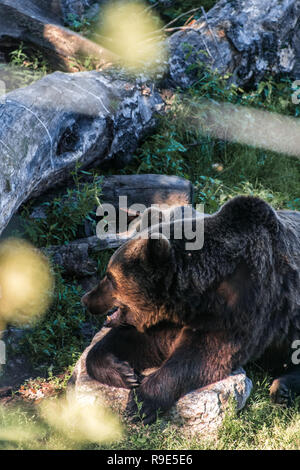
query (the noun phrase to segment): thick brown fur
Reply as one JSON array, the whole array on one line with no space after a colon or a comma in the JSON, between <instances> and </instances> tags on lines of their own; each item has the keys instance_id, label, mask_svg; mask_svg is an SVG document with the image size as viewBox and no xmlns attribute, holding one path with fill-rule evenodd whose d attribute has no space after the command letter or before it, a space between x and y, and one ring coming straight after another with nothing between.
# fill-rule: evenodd
<instances>
[{"instance_id":1,"label":"thick brown fur","mask_svg":"<svg viewBox=\"0 0 300 470\"><path fill-rule=\"evenodd\" d=\"M257 198L240 196L231 200L213 215L204 217L204 245L201 250L185 250L186 240L173 239L177 224L183 224L183 219L170 221L171 235L170 240L159 234L162 225L151 228L151 239L132 239L117 250L110 260L105 277L96 288L84 296L83 302L94 314L104 314L113 307L119 307L114 329L91 350L87 358L87 370L90 375L101 382L117 386L136 387L137 398L143 402L142 411L145 424L154 421L158 410L166 411L185 393L225 378L233 370L255 359L268 358L267 364L274 373L286 372L270 389L274 400L279 402L300 393L300 370L291 362L293 341L300 339L300 213L291 211L275 211L265 202ZM140 375L146 367L159 367L156 371L145 378ZM133 398L129 405L129 412L137 412Z\"/></svg>"}]
</instances>

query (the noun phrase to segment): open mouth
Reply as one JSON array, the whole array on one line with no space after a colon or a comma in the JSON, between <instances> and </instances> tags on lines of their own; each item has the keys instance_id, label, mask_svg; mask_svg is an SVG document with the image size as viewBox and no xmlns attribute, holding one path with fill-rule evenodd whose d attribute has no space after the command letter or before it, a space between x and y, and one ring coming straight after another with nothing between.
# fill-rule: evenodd
<instances>
[{"instance_id":1,"label":"open mouth","mask_svg":"<svg viewBox=\"0 0 300 470\"><path fill-rule=\"evenodd\" d=\"M115 323L119 323L121 314L121 308L119 307L114 307L108 311L106 319L103 325L104 326L111 326Z\"/></svg>"}]
</instances>

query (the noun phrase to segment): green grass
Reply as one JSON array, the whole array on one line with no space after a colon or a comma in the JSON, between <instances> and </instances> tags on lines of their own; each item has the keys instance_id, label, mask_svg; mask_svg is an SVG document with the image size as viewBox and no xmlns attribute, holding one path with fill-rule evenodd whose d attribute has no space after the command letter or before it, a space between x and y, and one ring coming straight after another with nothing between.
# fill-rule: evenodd
<instances>
[{"instance_id":1,"label":"green grass","mask_svg":"<svg viewBox=\"0 0 300 470\"><path fill-rule=\"evenodd\" d=\"M45 316L36 323L22 338L20 344L20 350L28 356L39 373L47 373L49 370L55 373L60 372L77 360L82 352L84 344L84 338L82 334L82 328L84 324L88 319L88 315L80 303L80 299L83 294L82 290L75 282L71 282L63 279L59 271L56 269L55 282L56 286L51 307Z\"/></svg>"},{"instance_id":2,"label":"green grass","mask_svg":"<svg viewBox=\"0 0 300 470\"><path fill-rule=\"evenodd\" d=\"M86 338L82 332L86 322L91 322L91 315L81 306L80 299L84 293L77 280L66 276L63 269L52 264L53 275L55 280L55 288L51 305L46 314L27 329L19 345L19 353L26 354L35 367L37 372L45 374L49 371L59 373L69 366L74 364L87 344ZM52 199L40 203L40 207L44 210L45 218L31 218L32 205L31 201L24 205L21 211L21 216L25 233L24 237L39 248L47 247L51 245L60 245L67 244L71 241L85 236L84 227L85 220L95 227L96 223L92 217L99 203L99 198L101 194L101 178L97 177L91 172L82 171L78 165L72 173L73 181L73 188ZM107 251L97 257L98 276L102 276L112 252ZM101 325L101 321L95 321L95 334ZM92 180L88 183L82 181L83 176ZM15 354L18 351L10 351Z\"/></svg>"},{"instance_id":3,"label":"green grass","mask_svg":"<svg viewBox=\"0 0 300 470\"><path fill-rule=\"evenodd\" d=\"M44 57L41 52L34 50L28 46L27 47L22 41L17 48L10 53L10 64L20 68L32 70L38 72L42 76L49 72L49 65L47 61Z\"/></svg>"},{"instance_id":4,"label":"green grass","mask_svg":"<svg viewBox=\"0 0 300 470\"><path fill-rule=\"evenodd\" d=\"M70 172L73 179L73 188L54 198L41 203L40 207L44 212L44 217L36 218L31 218L32 205L37 201L31 202L23 206L21 213L24 224L25 236L34 244L39 247L47 247L51 245L61 245L85 236L84 227L85 220L90 223L92 227L96 228L96 223L92 216L95 215L95 209L100 203L99 198L101 194L101 178L97 177L91 172L84 171L77 165L74 171ZM92 177L92 182L88 183L82 183L81 180L84 176Z\"/></svg>"},{"instance_id":5,"label":"green grass","mask_svg":"<svg viewBox=\"0 0 300 470\"><path fill-rule=\"evenodd\" d=\"M194 108L201 110L203 100L225 101L241 106L245 105L269 111L297 117L300 111L300 107L291 104L292 82L282 77L277 83L271 78L261 82L256 89L247 93L237 87L228 85L228 80L202 68L199 73L200 79L191 89L184 93L179 90L167 117L161 118L156 133L149 138L140 146L130 166L124 169L124 173L132 172L143 173L174 174L190 179L195 186L195 203L204 203L206 212L213 212L229 198L237 194L254 194L264 198L276 208L300 209L299 187L300 175L300 159L262 149L216 139L202 133L195 125L191 125L191 101Z\"/></svg>"},{"instance_id":6,"label":"green grass","mask_svg":"<svg viewBox=\"0 0 300 470\"><path fill-rule=\"evenodd\" d=\"M124 435L122 439L110 444L102 445L91 442L74 442L66 435L58 432L47 424L39 412L39 408L31 404L24 405L4 410L0 407L0 449L72 449L77 448L105 450L103 449L122 450L206 450L210 449L227 450L235 450L300 449L300 405L299 401L289 409L272 404L268 396L268 389L271 379L265 374L256 370L254 372L249 369L248 374L253 381L254 388L247 404L243 410L237 413L232 406L228 408L222 426L214 436L205 434L189 437L183 434L179 428L165 423L161 420L151 426L131 425L124 423ZM14 429L13 435L8 439L6 433ZM19 437L18 429L22 429L24 434ZM1 440L2 432L6 438Z\"/></svg>"},{"instance_id":7,"label":"green grass","mask_svg":"<svg viewBox=\"0 0 300 470\"><path fill-rule=\"evenodd\" d=\"M39 51L34 50L22 42L12 50L6 54L6 58L9 63L0 63L0 78L5 84L5 92L7 93L18 88L28 86L52 71L48 62Z\"/></svg>"}]
</instances>

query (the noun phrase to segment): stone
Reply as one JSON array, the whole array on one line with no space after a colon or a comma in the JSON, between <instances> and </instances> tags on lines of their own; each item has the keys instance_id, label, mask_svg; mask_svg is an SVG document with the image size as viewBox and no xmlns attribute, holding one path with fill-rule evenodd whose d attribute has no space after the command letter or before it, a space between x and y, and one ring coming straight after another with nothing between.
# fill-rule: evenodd
<instances>
[{"instance_id":1,"label":"stone","mask_svg":"<svg viewBox=\"0 0 300 470\"><path fill-rule=\"evenodd\" d=\"M207 387L193 391L180 398L176 404L162 419L164 425L170 424L176 426L187 435L214 433L222 423L228 405L234 401L236 405L236 409L240 410L244 407L252 389L252 382L246 375L245 371L240 368L225 379L219 382L212 384ZM87 355L89 350L109 332L110 328L102 328L95 336L90 344L85 350L76 365L67 387L67 396L77 399L81 405L92 404L98 401L122 416L125 411L130 391L128 389L112 387L100 383L90 378L87 373L85 364ZM143 372L148 373L152 371Z\"/></svg>"},{"instance_id":2,"label":"stone","mask_svg":"<svg viewBox=\"0 0 300 470\"><path fill-rule=\"evenodd\" d=\"M66 74L59 72L49 75L31 85L0 97L0 148L2 156L0 162L0 234L20 205L31 197L36 196L67 179L77 163L81 163L82 168L93 165L122 166L128 163L139 142L156 124L156 113L163 110L163 102L159 94L151 83L148 95L142 94L145 84L141 77L131 81L119 74L92 72Z\"/></svg>"},{"instance_id":3,"label":"stone","mask_svg":"<svg viewBox=\"0 0 300 470\"><path fill-rule=\"evenodd\" d=\"M0 363L0 388L4 388L7 387L15 389L23 383L29 378L37 375L31 360L25 355L19 353L19 347L25 335L30 329L30 327L22 328L10 327L0 333L0 338L4 343L6 347L6 355L5 362L2 366Z\"/></svg>"},{"instance_id":4,"label":"stone","mask_svg":"<svg viewBox=\"0 0 300 470\"><path fill-rule=\"evenodd\" d=\"M194 68L197 62L201 62L214 70L218 70L222 74L231 74L231 81L241 86L246 86L256 84L267 74L274 75L284 73L296 78L300 75L300 31L297 26L300 13L300 2L296 0L220 0L210 11L192 24L175 33L168 39L170 76L173 84L185 88L192 85L197 79L197 73L201 72L201 66Z\"/></svg>"},{"instance_id":5,"label":"stone","mask_svg":"<svg viewBox=\"0 0 300 470\"><path fill-rule=\"evenodd\" d=\"M166 416L169 421L183 428L183 431L189 434L202 433L214 433L222 423L227 407L233 402L237 411L243 409L250 395L252 388L252 382L241 367L225 379L198 390L192 391L181 398Z\"/></svg>"}]
</instances>

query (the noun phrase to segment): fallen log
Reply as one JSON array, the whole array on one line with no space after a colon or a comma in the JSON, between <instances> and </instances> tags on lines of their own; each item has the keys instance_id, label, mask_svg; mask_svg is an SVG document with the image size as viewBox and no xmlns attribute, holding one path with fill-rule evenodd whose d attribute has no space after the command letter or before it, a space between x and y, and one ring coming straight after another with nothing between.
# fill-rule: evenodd
<instances>
[{"instance_id":1,"label":"fallen log","mask_svg":"<svg viewBox=\"0 0 300 470\"><path fill-rule=\"evenodd\" d=\"M153 204L167 205L172 206L179 206L192 204L193 200L193 185L187 180L174 176L154 175L149 174L145 175L115 175L104 178L102 184L102 193L101 200L103 204L108 203L113 205L117 210L119 207L119 196L127 196L127 204L129 211L129 219L134 219L138 214L130 211L130 207L134 204L139 204L149 207ZM68 245L58 246L53 246L45 249L45 253L52 258L53 262L63 267L65 272L70 275L74 275L78 277L90 276L96 273L97 269L97 264L95 260L91 258L91 253L96 253L103 250L110 249L115 249L127 241L132 235L132 231L115 234L109 234L104 238L99 239L96 235L70 242ZM42 205L34 209L34 213L41 214Z\"/></svg>"},{"instance_id":2,"label":"fallen log","mask_svg":"<svg viewBox=\"0 0 300 470\"><path fill-rule=\"evenodd\" d=\"M50 62L54 64L56 69L67 71L74 71L74 58L81 60L88 56L97 59L99 67L110 64L116 61L116 57L113 53L82 36L64 27L62 23L60 6L59 2L34 0L0 0L0 49L11 45L11 41L22 41L33 45L42 50Z\"/></svg>"},{"instance_id":3,"label":"fallen log","mask_svg":"<svg viewBox=\"0 0 300 470\"><path fill-rule=\"evenodd\" d=\"M94 275L97 271L97 262L90 257L93 252L98 252L107 249L114 249L119 247L129 239L129 233L122 236L109 236L104 240L97 239L97 236L93 236L77 240L71 242L67 245L50 247L43 250L45 254L51 258L53 263L58 265L64 269L65 274L78 277L79 278Z\"/></svg>"},{"instance_id":4,"label":"fallen log","mask_svg":"<svg viewBox=\"0 0 300 470\"><path fill-rule=\"evenodd\" d=\"M43 78L27 88L16 90L0 98L0 234L12 216L24 201L43 192L68 178L76 163L80 162L83 167L103 164L121 166L128 163L141 138L155 126L155 113L163 108L162 99L153 86L147 87L147 94L144 93L145 83L138 80L130 82L107 73L91 72L68 74L57 72Z\"/></svg>"},{"instance_id":5,"label":"fallen log","mask_svg":"<svg viewBox=\"0 0 300 470\"><path fill-rule=\"evenodd\" d=\"M192 184L189 180L175 176L160 175L154 174L141 174L139 175L115 175L97 178L96 180L88 176L81 177L84 184L88 182L99 187L99 191L101 191L101 200L102 204L112 204L119 212L121 199L120 198L126 196L128 210L132 205L141 204L147 208L154 204L159 205L177 206L193 204L193 193L194 189ZM65 192L65 188L58 188L48 192L42 197L43 202L34 206L31 212L30 217L34 219L42 218L46 218L46 214L43 205L46 202L50 202L54 197L63 196ZM72 188L75 184L70 180L67 187ZM73 197L75 202L76 196ZM82 187L80 183L79 189Z\"/></svg>"},{"instance_id":6,"label":"fallen log","mask_svg":"<svg viewBox=\"0 0 300 470\"><path fill-rule=\"evenodd\" d=\"M191 204L193 201L193 186L190 181L183 178L172 176L149 174L143 175L115 175L104 178L102 185L102 198L103 202L112 204L117 207L119 203L119 196L127 196L127 202L128 206L135 204L142 204L149 208L152 204L183 205Z\"/></svg>"}]
</instances>

